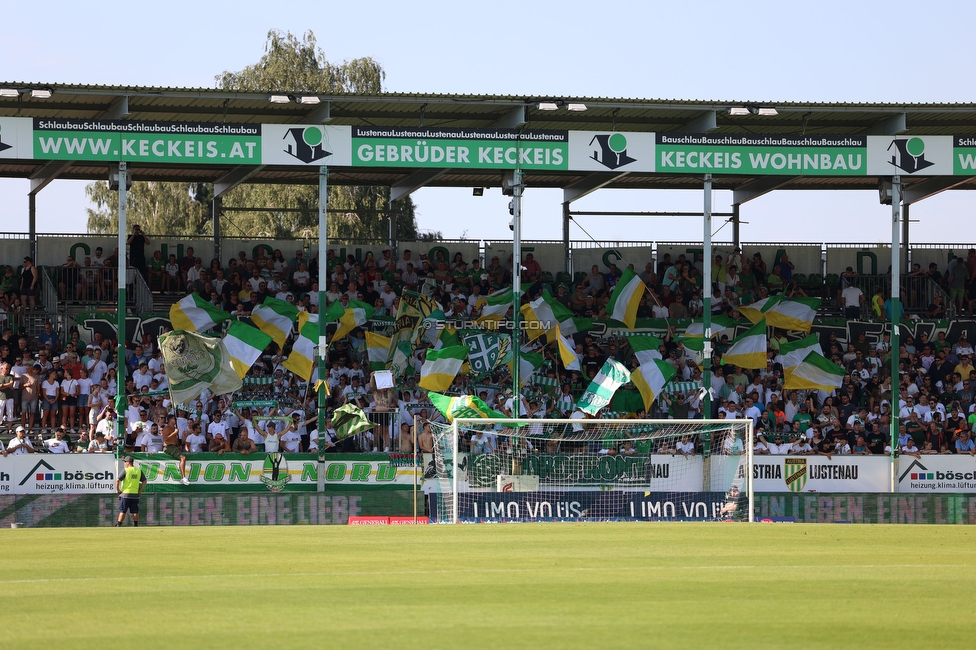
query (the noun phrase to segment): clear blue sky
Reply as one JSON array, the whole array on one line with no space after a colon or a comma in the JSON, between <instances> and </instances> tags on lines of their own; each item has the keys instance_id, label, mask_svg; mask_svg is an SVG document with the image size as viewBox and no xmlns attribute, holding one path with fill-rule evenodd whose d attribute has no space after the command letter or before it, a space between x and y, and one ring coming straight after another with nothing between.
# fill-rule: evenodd
<instances>
[{"instance_id":1,"label":"clear blue sky","mask_svg":"<svg viewBox=\"0 0 976 650\"><path fill-rule=\"evenodd\" d=\"M30 3L7 3L0 49L1 81L195 87L214 87L214 75L251 64L261 56L267 30L313 31L330 61L373 56L386 70L386 90L400 92L479 93L741 101L976 102L976 85L968 82L965 63L973 60L970 38L957 27L976 24L976 3L959 2L728 2L664 3L621 0L612 3L554 2L334 2L216 3L174 0L164 3L130 3L116 7L73 2L47 2L42 11ZM890 211L873 192L776 192L742 206L743 241L890 242ZM442 231L446 237L509 239L507 201L495 190L478 199L467 189L424 189L415 194L421 229ZM958 228L976 209L976 192L949 192L912 206L912 240L924 242L974 241ZM702 239L700 219L590 219L579 222L597 238L681 240ZM86 202L81 182L57 181L38 195L38 229L43 232L84 232ZM701 192L600 191L574 204L577 210L701 210ZM525 239L561 238L561 191L529 190L525 200ZM0 180L3 231L27 231L27 180ZM715 193L714 210L729 211L730 193ZM574 225L572 238L587 239Z\"/></svg>"}]
</instances>

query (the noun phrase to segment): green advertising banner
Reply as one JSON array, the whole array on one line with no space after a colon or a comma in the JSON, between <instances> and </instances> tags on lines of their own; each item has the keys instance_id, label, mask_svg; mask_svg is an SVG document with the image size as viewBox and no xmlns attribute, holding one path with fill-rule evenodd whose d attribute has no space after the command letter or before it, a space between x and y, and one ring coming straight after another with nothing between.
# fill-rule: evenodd
<instances>
[{"instance_id":1,"label":"green advertising banner","mask_svg":"<svg viewBox=\"0 0 976 650\"><path fill-rule=\"evenodd\" d=\"M370 516L413 516L413 493L408 490L387 490L320 494L308 493L274 494L268 493L262 495L225 493L189 494L143 494L140 503L140 520L143 525L156 526L299 525L347 524L349 517ZM14 524L26 527L104 527L113 525L118 513L118 498L113 495L39 495L35 496L0 496L0 527L7 528Z\"/></svg>"},{"instance_id":2,"label":"green advertising banner","mask_svg":"<svg viewBox=\"0 0 976 650\"><path fill-rule=\"evenodd\" d=\"M317 454L236 454L196 453L187 455L186 470L190 484L185 486L181 482L178 462L163 453L150 454L133 453L136 463L147 475L147 492L278 492L317 491L319 466ZM423 482L422 467L412 465L412 458L382 454L340 454L326 453L324 468L325 482L327 490L358 489L389 489L393 486L406 488Z\"/></svg>"},{"instance_id":3,"label":"green advertising banner","mask_svg":"<svg viewBox=\"0 0 976 650\"><path fill-rule=\"evenodd\" d=\"M262 160L261 149L261 125L130 121L109 121L36 118L33 124L34 159L110 161L181 164L260 164Z\"/></svg>"},{"instance_id":4,"label":"green advertising banner","mask_svg":"<svg viewBox=\"0 0 976 650\"><path fill-rule=\"evenodd\" d=\"M953 138L954 167L953 172L956 175L976 175L976 137L972 136L957 136Z\"/></svg>"},{"instance_id":5,"label":"green advertising banner","mask_svg":"<svg viewBox=\"0 0 976 650\"><path fill-rule=\"evenodd\" d=\"M352 127L352 166L505 169L532 169L569 170L569 136L567 131L523 131L492 129L477 130L468 129Z\"/></svg>"},{"instance_id":6,"label":"green advertising banner","mask_svg":"<svg viewBox=\"0 0 976 650\"><path fill-rule=\"evenodd\" d=\"M976 136L927 135L863 136L816 135L710 134L598 131L425 128L286 124L244 124L0 117L0 160L70 160L185 165L241 165L400 168L534 170L701 175L706 173L751 176L781 175L804 176L976 176Z\"/></svg>"},{"instance_id":7,"label":"green advertising banner","mask_svg":"<svg viewBox=\"0 0 976 650\"><path fill-rule=\"evenodd\" d=\"M840 176L867 175L867 140L865 136L842 137L820 136L784 136L697 134L670 134L658 133L656 141L656 171L660 173L674 173L758 175L835 175Z\"/></svg>"}]
</instances>

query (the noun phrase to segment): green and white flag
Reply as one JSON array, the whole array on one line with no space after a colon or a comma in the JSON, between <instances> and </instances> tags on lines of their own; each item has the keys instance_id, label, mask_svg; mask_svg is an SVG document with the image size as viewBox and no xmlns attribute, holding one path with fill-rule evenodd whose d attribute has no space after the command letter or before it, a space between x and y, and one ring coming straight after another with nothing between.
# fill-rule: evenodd
<instances>
[{"instance_id":1,"label":"green and white flag","mask_svg":"<svg viewBox=\"0 0 976 650\"><path fill-rule=\"evenodd\" d=\"M838 388L842 385L843 378L846 373L844 369L816 352L809 352L803 360L794 370L784 382L784 388L788 390L794 389L799 390L818 390L830 392Z\"/></svg>"},{"instance_id":2,"label":"green and white flag","mask_svg":"<svg viewBox=\"0 0 976 650\"><path fill-rule=\"evenodd\" d=\"M251 313L251 319L257 328L272 338L279 347L284 347L286 339L298 317L299 310L294 304L271 297L266 297L262 304L254 308Z\"/></svg>"},{"instance_id":3,"label":"green and white flag","mask_svg":"<svg viewBox=\"0 0 976 650\"><path fill-rule=\"evenodd\" d=\"M338 327L332 338L333 343L351 332L357 327L364 325L376 313L372 306L357 300L349 300L345 308L340 301L335 301L326 314L327 322L338 321Z\"/></svg>"},{"instance_id":4,"label":"green and white flag","mask_svg":"<svg viewBox=\"0 0 976 650\"><path fill-rule=\"evenodd\" d=\"M468 346L468 362L471 368L471 372L476 375L483 375L489 373L501 364L511 350L511 336L506 334L470 334L464 337L464 344Z\"/></svg>"},{"instance_id":5,"label":"green and white flag","mask_svg":"<svg viewBox=\"0 0 976 650\"><path fill-rule=\"evenodd\" d=\"M765 320L761 320L735 340L722 358L722 363L752 369L758 369L767 367L767 337Z\"/></svg>"},{"instance_id":6,"label":"green and white flag","mask_svg":"<svg viewBox=\"0 0 976 650\"><path fill-rule=\"evenodd\" d=\"M371 332L366 332L365 335L370 371L386 369L390 358L392 338Z\"/></svg>"},{"instance_id":7,"label":"green and white flag","mask_svg":"<svg viewBox=\"0 0 976 650\"><path fill-rule=\"evenodd\" d=\"M351 403L347 403L334 410L332 417L332 426L336 433L336 440L342 440L357 435L373 428L374 424L367 417L361 408Z\"/></svg>"},{"instance_id":8,"label":"green and white flag","mask_svg":"<svg viewBox=\"0 0 976 650\"><path fill-rule=\"evenodd\" d=\"M815 352L822 356L822 349L818 335L812 334L802 339L785 343L780 345L780 351L784 375L784 379L788 379L791 374L810 352Z\"/></svg>"},{"instance_id":9,"label":"green and white flag","mask_svg":"<svg viewBox=\"0 0 976 650\"><path fill-rule=\"evenodd\" d=\"M665 385L676 375L676 369L668 363L660 359L653 359L641 364L631 375L631 380L638 389L643 399L645 411L649 411L657 396L661 394Z\"/></svg>"},{"instance_id":10,"label":"green and white flag","mask_svg":"<svg viewBox=\"0 0 976 650\"><path fill-rule=\"evenodd\" d=\"M513 294L511 287L510 289L501 290L487 296L485 303L480 316L476 320L476 322L483 323L495 323L503 319L512 306Z\"/></svg>"},{"instance_id":11,"label":"green and white flag","mask_svg":"<svg viewBox=\"0 0 976 650\"><path fill-rule=\"evenodd\" d=\"M421 375L419 386L429 391L444 391L449 389L465 360L469 349L465 346L452 346L437 350L427 349L426 354L426 359L421 369Z\"/></svg>"},{"instance_id":12,"label":"green and white flag","mask_svg":"<svg viewBox=\"0 0 976 650\"><path fill-rule=\"evenodd\" d=\"M319 328L318 323L305 318L299 318L299 334L294 343L291 352L286 360L282 363L283 367L291 371L306 381L310 380L315 359L315 350L319 335Z\"/></svg>"},{"instance_id":13,"label":"green and white flag","mask_svg":"<svg viewBox=\"0 0 976 650\"><path fill-rule=\"evenodd\" d=\"M428 398L436 409L441 413L451 422L456 418L506 418L506 415L490 408L479 397L468 395L451 397L434 392L428 392Z\"/></svg>"},{"instance_id":14,"label":"green and white flag","mask_svg":"<svg viewBox=\"0 0 976 650\"><path fill-rule=\"evenodd\" d=\"M268 345L272 342L272 337L256 328L239 321L235 321L230 326L225 336L221 341L232 365L239 379L243 378L248 372ZM238 388L243 384L239 381ZM218 390L213 392L219 394Z\"/></svg>"},{"instance_id":15,"label":"green and white flag","mask_svg":"<svg viewBox=\"0 0 976 650\"><path fill-rule=\"evenodd\" d=\"M524 386L529 383L530 378L537 369L541 367L545 360L544 354L539 353L522 352L519 356L519 385ZM514 357L507 362L511 373L514 366Z\"/></svg>"},{"instance_id":16,"label":"green and white flag","mask_svg":"<svg viewBox=\"0 0 976 650\"><path fill-rule=\"evenodd\" d=\"M169 313L171 322L174 330L205 332L217 324L231 319L231 314L218 308L194 292L185 297L172 305Z\"/></svg>"},{"instance_id":17,"label":"green and white flag","mask_svg":"<svg viewBox=\"0 0 976 650\"><path fill-rule=\"evenodd\" d=\"M606 307L606 311L610 318L623 323L632 331L635 327L638 308L646 287L638 275L628 266L623 272L614 289L609 302Z\"/></svg>"},{"instance_id":18,"label":"green and white flag","mask_svg":"<svg viewBox=\"0 0 976 650\"><path fill-rule=\"evenodd\" d=\"M821 298L802 297L789 299L783 298L775 302L770 301L764 309L766 321L769 326L796 331L811 332L812 324L821 303Z\"/></svg>"},{"instance_id":19,"label":"green and white flag","mask_svg":"<svg viewBox=\"0 0 976 650\"><path fill-rule=\"evenodd\" d=\"M638 361L638 366L648 363L655 359L664 359L659 350L661 343L660 339L651 335L640 335L638 336L631 336L626 339L631 346Z\"/></svg>"},{"instance_id":20,"label":"green and white flag","mask_svg":"<svg viewBox=\"0 0 976 650\"><path fill-rule=\"evenodd\" d=\"M577 408L590 415L596 415L600 410L609 404L615 392L623 385L631 381L631 375L625 366L613 359L608 359L600 371L595 377L577 403Z\"/></svg>"}]
</instances>

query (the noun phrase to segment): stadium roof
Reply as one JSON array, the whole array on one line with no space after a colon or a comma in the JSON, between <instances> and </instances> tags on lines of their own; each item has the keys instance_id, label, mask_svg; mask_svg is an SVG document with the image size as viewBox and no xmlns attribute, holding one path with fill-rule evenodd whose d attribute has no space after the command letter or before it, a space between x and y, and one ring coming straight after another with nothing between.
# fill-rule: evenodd
<instances>
[{"instance_id":1,"label":"stadium roof","mask_svg":"<svg viewBox=\"0 0 976 650\"><path fill-rule=\"evenodd\" d=\"M729 134L800 135L976 135L976 104L813 103L769 101L705 101L575 97L383 93L374 95L287 93L288 103L272 103L271 93L229 92L220 89L73 85L0 81L0 96L6 88L18 93L0 97L0 117L155 120L222 123L322 123L361 126L478 128L509 128L642 131ZM418 173L416 169L330 167L330 184L391 186L400 189L399 196L420 186L497 187L502 180L499 171L468 169ZM524 178L529 187L565 188L582 195L597 188L701 188L702 176L634 173L622 174L555 171L527 171ZM877 189L878 177L795 176L757 179L749 176L716 175L714 188L737 190L736 203L775 189ZM0 177L32 178L45 183L55 179L106 179L105 163L82 162L0 161ZM130 163L134 180L233 182L234 165L181 166ZM248 183L317 183L316 170L297 167L262 167L245 175ZM902 179L917 186L915 200L947 188L976 189L976 176L934 179ZM775 115L759 115L758 108L775 109ZM317 104L299 103L303 97L316 97ZM744 109L745 116L729 114L732 108Z\"/></svg>"}]
</instances>

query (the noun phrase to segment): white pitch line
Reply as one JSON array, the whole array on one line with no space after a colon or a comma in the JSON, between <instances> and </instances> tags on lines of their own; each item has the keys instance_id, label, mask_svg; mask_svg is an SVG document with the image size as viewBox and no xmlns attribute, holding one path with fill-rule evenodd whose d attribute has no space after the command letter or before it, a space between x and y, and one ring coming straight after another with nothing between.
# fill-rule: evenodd
<instances>
[{"instance_id":1,"label":"white pitch line","mask_svg":"<svg viewBox=\"0 0 976 650\"><path fill-rule=\"evenodd\" d=\"M516 569L485 569L370 571L345 571L323 572L227 574L143 576L143 578L153 580L186 580L199 579L208 580L217 578L240 579L268 578L393 575L470 574L518 573L612 571L605 567L587 567L565 568L560 567L542 568L525 567ZM635 567L640 570L653 571L732 570L743 570L824 569L824 565L694 565L692 566L651 566ZM112 581L131 580L131 576L92 576L94 577L21 579L0 580L0 584L29 584ZM853 565L828 565L830 569L873 569L944 568L959 569L972 565L958 564L857 564ZM620 571L634 572L634 567L619 568Z\"/></svg>"}]
</instances>

